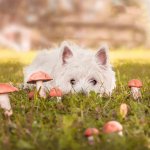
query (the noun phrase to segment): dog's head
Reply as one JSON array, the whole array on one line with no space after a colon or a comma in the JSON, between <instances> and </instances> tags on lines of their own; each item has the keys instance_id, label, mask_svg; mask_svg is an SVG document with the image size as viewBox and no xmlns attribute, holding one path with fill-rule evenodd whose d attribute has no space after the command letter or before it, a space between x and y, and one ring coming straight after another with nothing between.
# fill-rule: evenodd
<instances>
[{"instance_id":1,"label":"dog's head","mask_svg":"<svg viewBox=\"0 0 150 150\"><path fill-rule=\"evenodd\" d=\"M61 61L62 69L61 69L56 81L56 85L60 87L64 93L73 92L78 92L89 93L90 91L94 91L97 93L103 94L105 93L110 95L115 86L115 74L112 70L109 60L109 53L108 55L109 50L107 46L103 46L95 53L91 51L83 50L81 50L81 48L75 46L75 47L70 46L64 43L61 47L60 57Z\"/></svg>"}]
</instances>

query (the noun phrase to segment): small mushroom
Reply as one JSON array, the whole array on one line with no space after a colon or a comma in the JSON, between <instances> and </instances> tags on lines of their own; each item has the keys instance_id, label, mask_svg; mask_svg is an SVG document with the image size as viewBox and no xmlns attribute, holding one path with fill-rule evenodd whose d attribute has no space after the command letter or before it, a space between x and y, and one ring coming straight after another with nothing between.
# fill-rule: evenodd
<instances>
[{"instance_id":1,"label":"small mushroom","mask_svg":"<svg viewBox=\"0 0 150 150\"><path fill-rule=\"evenodd\" d=\"M90 145L94 144L94 135L98 135L99 134L99 130L96 128L87 128L84 133L84 134L88 139L88 141Z\"/></svg>"},{"instance_id":2,"label":"small mushroom","mask_svg":"<svg viewBox=\"0 0 150 150\"><path fill-rule=\"evenodd\" d=\"M52 97L57 97L57 101L60 102L61 100L62 95L62 91L58 88L52 88L49 93L49 96Z\"/></svg>"},{"instance_id":3,"label":"small mushroom","mask_svg":"<svg viewBox=\"0 0 150 150\"><path fill-rule=\"evenodd\" d=\"M142 97L141 94L140 89L142 86L142 82L140 80L136 79L133 79L129 81L128 84L129 88L131 88L131 92L134 99L136 100Z\"/></svg>"},{"instance_id":4,"label":"small mushroom","mask_svg":"<svg viewBox=\"0 0 150 150\"><path fill-rule=\"evenodd\" d=\"M13 114L13 113L10 102L8 94L12 92L18 91L19 90L15 87L9 84L5 83L0 83L0 107L5 110L4 114L9 117Z\"/></svg>"},{"instance_id":5,"label":"small mushroom","mask_svg":"<svg viewBox=\"0 0 150 150\"><path fill-rule=\"evenodd\" d=\"M121 118L125 118L128 112L128 108L127 104L123 103L120 105L120 115L123 117Z\"/></svg>"},{"instance_id":6,"label":"small mushroom","mask_svg":"<svg viewBox=\"0 0 150 150\"><path fill-rule=\"evenodd\" d=\"M103 128L103 132L107 134L113 133L117 133L122 136L124 134L122 132L123 128L121 124L119 122L115 121L110 121L106 123Z\"/></svg>"},{"instance_id":7,"label":"small mushroom","mask_svg":"<svg viewBox=\"0 0 150 150\"><path fill-rule=\"evenodd\" d=\"M28 93L28 96L29 100L33 100L34 96L34 91L32 91Z\"/></svg>"},{"instance_id":8,"label":"small mushroom","mask_svg":"<svg viewBox=\"0 0 150 150\"><path fill-rule=\"evenodd\" d=\"M46 73L41 71L37 71L39 72L36 72L32 74L27 82L27 83L36 84L36 88L38 92L39 90L39 93L40 97L45 98L46 98L46 94L43 84L43 82L46 82L52 80L52 78Z\"/></svg>"}]
</instances>

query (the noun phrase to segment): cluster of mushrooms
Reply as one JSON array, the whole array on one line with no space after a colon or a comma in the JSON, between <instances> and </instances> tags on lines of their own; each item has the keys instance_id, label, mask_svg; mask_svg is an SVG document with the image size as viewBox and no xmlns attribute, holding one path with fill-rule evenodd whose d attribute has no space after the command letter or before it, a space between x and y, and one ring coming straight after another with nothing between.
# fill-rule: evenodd
<instances>
[{"instance_id":1,"label":"cluster of mushrooms","mask_svg":"<svg viewBox=\"0 0 150 150\"><path fill-rule=\"evenodd\" d=\"M62 91L58 88L56 88L56 87L46 91L43 85L43 82L46 82L52 80L52 78L46 73L42 71L39 71L32 74L27 82L29 84L36 84L36 90L41 98L47 98L47 96L54 97L56 97L58 101L61 101L62 93ZM4 114L9 117L13 114L12 108L11 107L10 100L8 94L10 93L19 91L18 88L17 88L10 84L6 83L0 83L0 106L3 110L4 108ZM123 134L123 128L121 124L119 122L115 121L108 121L103 127L102 132L106 134L115 133L119 134L121 137ZM128 82L128 87L131 88L131 93L132 97L136 100L138 100L141 98L141 94L140 89L142 87L142 83L141 81L136 79L132 79L132 80ZM84 135L88 138L89 144L93 144L94 142L94 136L98 135L100 133L98 129L96 128L87 128L85 132L84 131ZM120 116L121 114L122 118L125 118L128 112L128 108L127 104L123 103L120 106ZM35 91L31 91L28 95L28 96L30 100L35 98L34 97Z\"/></svg>"},{"instance_id":2,"label":"cluster of mushrooms","mask_svg":"<svg viewBox=\"0 0 150 150\"><path fill-rule=\"evenodd\" d=\"M123 136L123 126L117 121L109 121L105 124L104 125L102 129L102 133L107 134L115 133L121 136ZM128 82L128 87L131 88L131 94L133 98L133 99L138 100L142 97L140 90L140 89L142 86L142 82L140 80L136 79L133 79ZM88 138L88 143L91 145L93 145L95 140L95 137L100 134L100 131L96 128L87 128L84 133L84 136ZM128 105L126 103L122 103L120 106L120 112L119 112L122 118L125 118L127 116L128 112Z\"/></svg>"},{"instance_id":3,"label":"cluster of mushrooms","mask_svg":"<svg viewBox=\"0 0 150 150\"><path fill-rule=\"evenodd\" d=\"M122 126L119 122L115 121L110 121L105 124L104 125L102 131L105 135L106 134L116 133L121 136L123 136L123 132L121 131L123 131L123 127ZM96 128L87 128L84 133L85 137L89 138L88 139L88 143L91 145L95 144L94 143L94 137L95 137L100 134L99 130Z\"/></svg>"},{"instance_id":4,"label":"cluster of mushrooms","mask_svg":"<svg viewBox=\"0 0 150 150\"><path fill-rule=\"evenodd\" d=\"M109 134L115 133L118 134L119 136L123 136L123 126L117 121L109 121L105 124L104 125L102 129L102 132L100 133ZM93 145L95 140L95 138L93 138L100 134L99 130L96 128L87 128L84 133L84 136L88 138L88 143L91 145ZM126 117L128 112L128 108L127 104L123 103L120 106L120 114L122 118L125 118Z\"/></svg>"},{"instance_id":5,"label":"cluster of mushrooms","mask_svg":"<svg viewBox=\"0 0 150 150\"><path fill-rule=\"evenodd\" d=\"M48 96L53 97L57 97L57 100L60 101L62 96L62 91L58 88L53 88L49 91L48 90L46 91L43 85L43 82L51 81L52 79L48 74L42 71L37 71L39 72L36 72L32 74L27 82L29 84L36 84L36 89L38 92L40 97L43 98L47 98L47 92L49 92L49 93ZM28 95L28 96L30 100L34 98L34 91L31 91Z\"/></svg>"},{"instance_id":6,"label":"cluster of mushrooms","mask_svg":"<svg viewBox=\"0 0 150 150\"><path fill-rule=\"evenodd\" d=\"M46 82L52 80L52 79L47 73L40 71L33 73L30 77L28 81L29 84L36 84L36 89L38 93L39 97L43 98L47 98L47 96L54 97L56 97L58 101L61 101L62 93L62 92L59 88L55 87L51 89L49 90L51 91L45 91L43 84L43 82ZM18 88L17 88L10 84L6 83L0 83L0 108L4 109L4 114L9 117L13 114L12 108L11 107L10 100L8 94L10 93L19 91ZM28 95L28 96L30 100L34 98L34 95L35 91L31 91Z\"/></svg>"}]
</instances>

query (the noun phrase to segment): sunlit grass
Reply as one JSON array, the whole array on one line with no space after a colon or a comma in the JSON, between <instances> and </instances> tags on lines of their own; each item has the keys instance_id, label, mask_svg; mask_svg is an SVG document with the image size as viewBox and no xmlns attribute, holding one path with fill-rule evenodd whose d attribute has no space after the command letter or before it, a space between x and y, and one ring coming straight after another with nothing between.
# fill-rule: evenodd
<instances>
[{"instance_id":1,"label":"sunlit grass","mask_svg":"<svg viewBox=\"0 0 150 150\"><path fill-rule=\"evenodd\" d=\"M2 63L11 62L9 61L14 62L19 62L23 64L29 64L36 55L38 53L34 51L26 52L19 52L8 50L0 50L0 62Z\"/></svg>"},{"instance_id":2,"label":"sunlit grass","mask_svg":"<svg viewBox=\"0 0 150 150\"><path fill-rule=\"evenodd\" d=\"M124 61L129 61L131 62L145 64L150 63L150 50L138 49L134 49L130 50L122 49L123 50L119 50L111 51L110 56L110 57L112 61L113 62L117 64L119 64L119 65L124 63Z\"/></svg>"},{"instance_id":3,"label":"sunlit grass","mask_svg":"<svg viewBox=\"0 0 150 150\"><path fill-rule=\"evenodd\" d=\"M111 50L110 52L110 56L111 62L116 63L123 63L122 60L128 60L134 62L138 62L143 64L148 63L150 63L150 50L138 49L133 49L129 50L123 49L118 49L116 50ZM8 50L0 50L0 62L16 61L25 64L29 64L31 62L38 52L37 51L23 52L19 52Z\"/></svg>"}]
</instances>

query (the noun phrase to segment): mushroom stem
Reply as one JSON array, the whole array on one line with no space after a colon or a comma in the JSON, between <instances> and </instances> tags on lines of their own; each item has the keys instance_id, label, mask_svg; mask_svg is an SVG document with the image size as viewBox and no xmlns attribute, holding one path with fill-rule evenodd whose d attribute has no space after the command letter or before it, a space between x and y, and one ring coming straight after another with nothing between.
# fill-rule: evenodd
<instances>
[{"instance_id":1,"label":"mushroom stem","mask_svg":"<svg viewBox=\"0 0 150 150\"><path fill-rule=\"evenodd\" d=\"M41 81L37 81L36 83L36 87L37 91L39 91L39 95L44 98L46 98L46 94L43 86L43 82ZM38 90L40 89L40 91Z\"/></svg>"},{"instance_id":2,"label":"mushroom stem","mask_svg":"<svg viewBox=\"0 0 150 150\"><path fill-rule=\"evenodd\" d=\"M13 114L13 113L12 109L8 110L5 110L4 114L9 117Z\"/></svg>"},{"instance_id":3,"label":"mushroom stem","mask_svg":"<svg viewBox=\"0 0 150 150\"><path fill-rule=\"evenodd\" d=\"M93 136L89 136L88 139L89 144L92 145L94 144L94 137Z\"/></svg>"},{"instance_id":4,"label":"mushroom stem","mask_svg":"<svg viewBox=\"0 0 150 150\"><path fill-rule=\"evenodd\" d=\"M120 132L119 130L118 135L123 136L123 132L121 130Z\"/></svg>"},{"instance_id":5,"label":"mushroom stem","mask_svg":"<svg viewBox=\"0 0 150 150\"><path fill-rule=\"evenodd\" d=\"M8 94L0 94L0 107L5 110L6 116L8 114L9 116L13 114L12 113L9 97ZM9 113L6 112L8 112L11 111L10 115Z\"/></svg>"},{"instance_id":6,"label":"mushroom stem","mask_svg":"<svg viewBox=\"0 0 150 150\"><path fill-rule=\"evenodd\" d=\"M57 102L61 102L62 98L61 97L57 97Z\"/></svg>"},{"instance_id":7,"label":"mushroom stem","mask_svg":"<svg viewBox=\"0 0 150 150\"><path fill-rule=\"evenodd\" d=\"M137 100L137 99L143 97L141 95L140 88L135 87L131 87L131 92L134 99Z\"/></svg>"}]
</instances>

